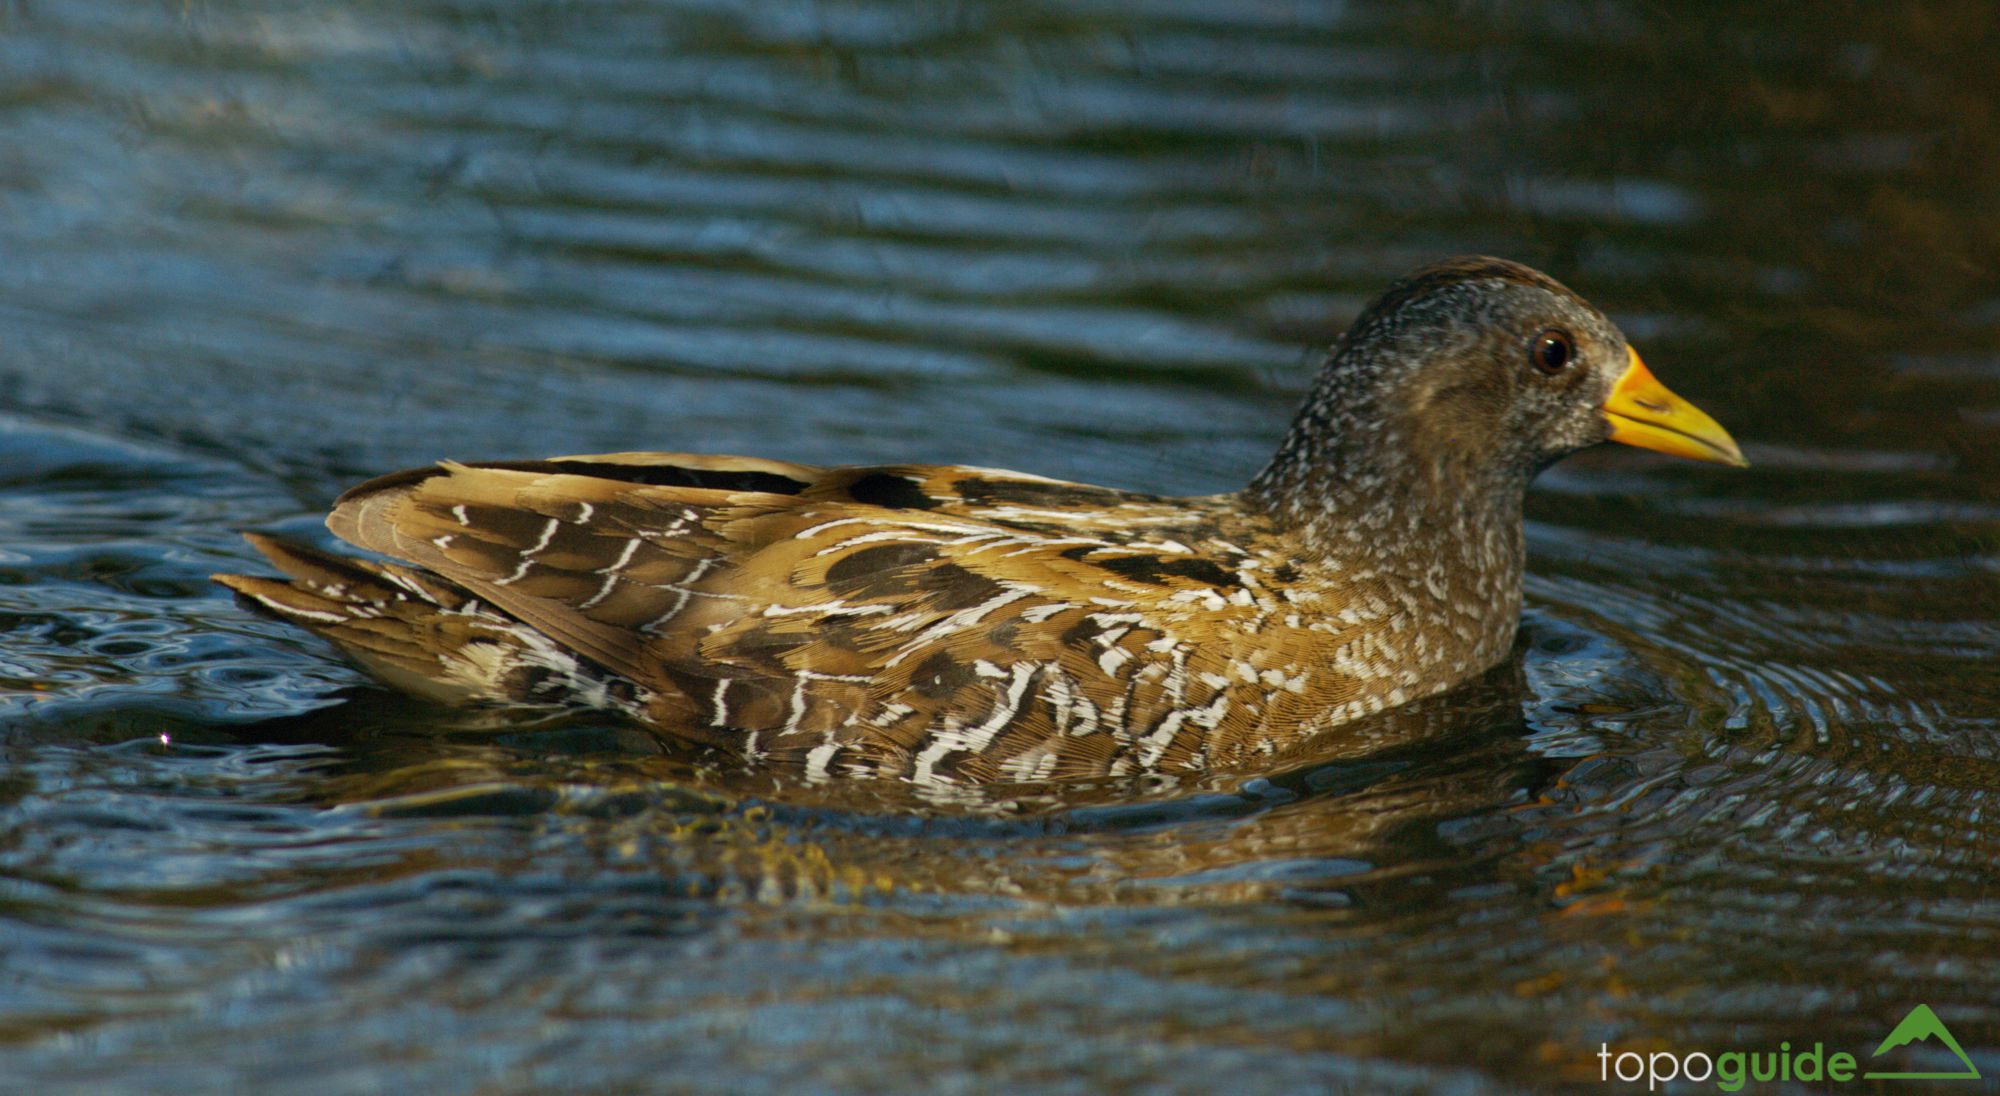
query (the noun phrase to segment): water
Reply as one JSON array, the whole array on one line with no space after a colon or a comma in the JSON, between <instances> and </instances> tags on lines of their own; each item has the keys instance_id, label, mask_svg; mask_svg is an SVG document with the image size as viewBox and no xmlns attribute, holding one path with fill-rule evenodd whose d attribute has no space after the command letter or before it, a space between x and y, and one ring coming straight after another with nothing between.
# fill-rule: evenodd
<instances>
[{"instance_id":1,"label":"water","mask_svg":"<svg viewBox=\"0 0 2000 1096\"><path fill-rule=\"evenodd\" d=\"M2000 80L1993 8L1972 2L1819 10L1781 5L1122 3L277 3L13 2L0 20L0 1091L680 1091L1535 1090L1599 1077L1598 1047L1721 1051L1820 1042L1864 1057L1914 1003L1930 1003L1989 1079L2000 1075L2000 673ZM430 710L372 689L311 638L244 614L204 576L258 566L236 528L311 536L333 493L365 475L433 460L671 447L827 462L957 460L1180 494L1238 486L1270 450L1323 345L1368 295L1421 261L1474 250L1544 265L1615 314L1662 378L1730 426L1756 465L1743 473L1601 451L1559 465L1531 497L1531 595L1517 663L1461 695L1368 722L1255 780L1081 792L996 815L927 811L874 789L814 793L711 769L615 722L536 726Z\"/></svg>"}]
</instances>

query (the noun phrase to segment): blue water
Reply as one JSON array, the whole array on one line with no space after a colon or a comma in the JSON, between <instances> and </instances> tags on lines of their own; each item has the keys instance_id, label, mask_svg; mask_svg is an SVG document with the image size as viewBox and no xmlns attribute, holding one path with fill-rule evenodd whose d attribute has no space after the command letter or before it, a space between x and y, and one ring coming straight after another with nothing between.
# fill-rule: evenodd
<instances>
[{"instance_id":1,"label":"blue water","mask_svg":"<svg viewBox=\"0 0 2000 1096\"><path fill-rule=\"evenodd\" d=\"M1820 1042L1863 1058L1916 1002L1933 1007L1988 1078L2000 1077L2000 736L2000 81L1993 9L1973 2L1842 9L1557 4L676 2L64 2L0 4L0 1091L1532 1091L1598 1080L1599 1047L1721 1051ZM363 476L431 461L667 447L827 462L960 461L1177 494L1233 488L1267 456L1327 341L1389 279L1435 257L1476 250L1542 265L1614 314L1662 378L1731 427L1755 465L1740 473L1621 452L1586 453L1543 476L1530 502L1530 605L1516 662L1470 691L1360 725L1263 777L1035 800L1002 814L940 812L865 788L817 794L707 768L642 731L610 721L544 725L430 709L374 688L311 637L244 613L205 576L260 566L238 528L312 537L332 496ZM1949 1069L1933 1045L1900 1064Z\"/></svg>"}]
</instances>

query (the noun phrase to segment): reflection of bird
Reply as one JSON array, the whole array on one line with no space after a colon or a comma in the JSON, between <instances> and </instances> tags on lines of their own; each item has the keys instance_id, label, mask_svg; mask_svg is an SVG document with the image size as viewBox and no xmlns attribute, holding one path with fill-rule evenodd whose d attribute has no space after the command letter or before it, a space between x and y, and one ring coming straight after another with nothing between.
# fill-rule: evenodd
<instances>
[{"instance_id":1,"label":"reflection of bird","mask_svg":"<svg viewBox=\"0 0 2000 1096\"><path fill-rule=\"evenodd\" d=\"M251 538L291 579L217 576L256 607L325 635L388 683L437 700L612 708L680 737L803 766L809 776L875 774L939 784L1237 766L1352 718L1450 688L1502 660L1511 646L1522 597L1524 486L1542 466L1607 438L1709 461L1743 463L1721 427L1655 382L1609 319L1544 274L1501 260L1471 257L1433 266L1390 288L1343 336L1273 460L1241 493L1171 499L987 469L927 466L821 468L754 458L632 453L426 468L380 477L345 494L328 520L339 537L415 565L367 563L259 536Z\"/></svg>"}]
</instances>

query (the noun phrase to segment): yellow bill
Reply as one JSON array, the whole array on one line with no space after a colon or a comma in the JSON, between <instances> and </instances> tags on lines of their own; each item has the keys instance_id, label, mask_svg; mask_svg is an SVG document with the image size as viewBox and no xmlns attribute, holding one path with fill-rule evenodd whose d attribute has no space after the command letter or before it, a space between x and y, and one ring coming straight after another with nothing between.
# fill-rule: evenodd
<instances>
[{"instance_id":1,"label":"yellow bill","mask_svg":"<svg viewBox=\"0 0 2000 1096\"><path fill-rule=\"evenodd\" d=\"M1601 410L1612 427L1609 440L1698 460L1747 467L1748 463L1732 438L1715 420L1665 387L1646 368L1636 351L1628 349L1630 363L1613 388Z\"/></svg>"}]
</instances>

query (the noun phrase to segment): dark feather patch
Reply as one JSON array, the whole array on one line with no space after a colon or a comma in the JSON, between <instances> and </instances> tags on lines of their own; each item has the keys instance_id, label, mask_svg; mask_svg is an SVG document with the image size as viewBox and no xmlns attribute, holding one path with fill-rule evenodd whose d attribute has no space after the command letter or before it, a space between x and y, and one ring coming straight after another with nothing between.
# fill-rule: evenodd
<instances>
[{"instance_id":1,"label":"dark feather patch","mask_svg":"<svg viewBox=\"0 0 2000 1096\"><path fill-rule=\"evenodd\" d=\"M929 699L943 699L951 696L971 683L975 678L974 671L956 660L947 652L939 651L923 661L912 673L911 685L915 692Z\"/></svg>"},{"instance_id":2,"label":"dark feather patch","mask_svg":"<svg viewBox=\"0 0 2000 1096\"><path fill-rule=\"evenodd\" d=\"M1008 619L990 628L987 633L987 642L1004 650L1011 650L1015 648L1021 625L1019 619Z\"/></svg>"},{"instance_id":3,"label":"dark feather patch","mask_svg":"<svg viewBox=\"0 0 2000 1096\"><path fill-rule=\"evenodd\" d=\"M848 487L847 492L855 501L863 504L893 509L909 509L930 510L939 506L942 501L927 494L907 477L884 472L874 472L861 477Z\"/></svg>"},{"instance_id":4,"label":"dark feather patch","mask_svg":"<svg viewBox=\"0 0 2000 1096\"><path fill-rule=\"evenodd\" d=\"M974 607L988 602L1002 593L1003 588L998 582L951 563L942 563L921 571L916 578L917 587L933 595L929 603L932 608L941 611L952 611Z\"/></svg>"},{"instance_id":5,"label":"dark feather patch","mask_svg":"<svg viewBox=\"0 0 2000 1096\"><path fill-rule=\"evenodd\" d=\"M1208 559L1191 557L1167 560L1151 555L1136 555L1093 561L1096 566L1127 578L1156 585L1166 585L1166 576L1175 576L1219 587L1239 586L1241 581L1220 565Z\"/></svg>"},{"instance_id":6,"label":"dark feather patch","mask_svg":"<svg viewBox=\"0 0 2000 1096\"><path fill-rule=\"evenodd\" d=\"M826 584L839 596L846 597L858 594L869 597L894 596L911 588L909 569L931 563L937 559L935 547L927 544L901 543L869 547L842 557L826 570Z\"/></svg>"},{"instance_id":7,"label":"dark feather patch","mask_svg":"<svg viewBox=\"0 0 2000 1096\"><path fill-rule=\"evenodd\" d=\"M648 486L679 487L788 495L797 495L809 486L807 482L775 473L756 470L697 469L667 464L636 464L608 461L548 459L505 462L481 462L477 468L555 475L578 475ZM379 476L347 490L337 500L336 507L373 495L408 487L448 472L443 466L429 466Z\"/></svg>"},{"instance_id":8,"label":"dark feather patch","mask_svg":"<svg viewBox=\"0 0 2000 1096\"><path fill-rule=\"evenodd\" d=\"M667 465L643 465L577 460L537 461L483 463L478 467L552 474L581 475L642 485L797 495L810 484L787 476L756 470L698 469Z\"/></svg>"}]
</instances>

